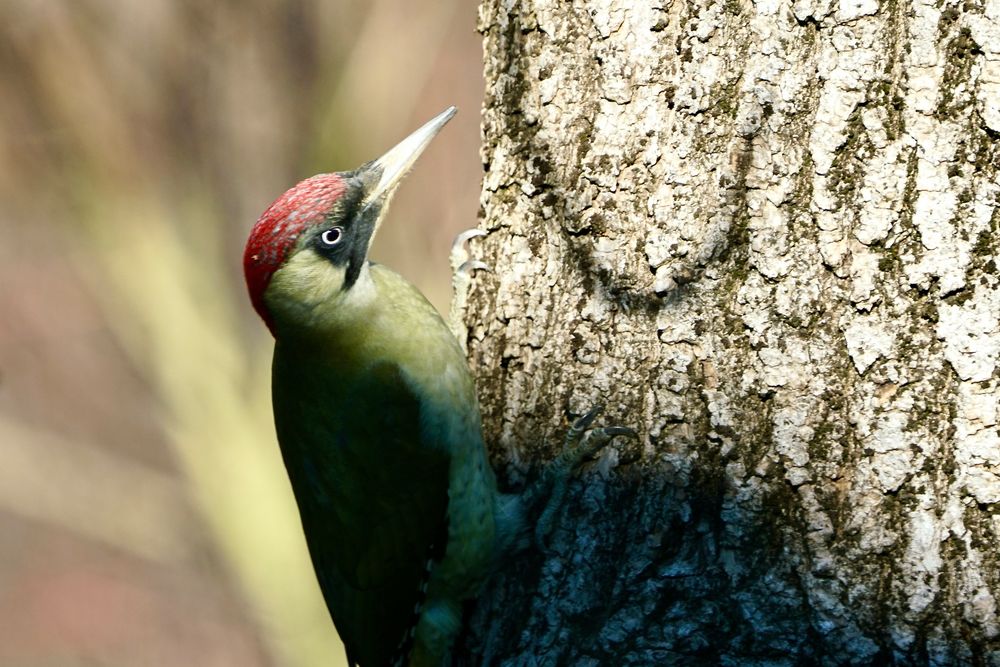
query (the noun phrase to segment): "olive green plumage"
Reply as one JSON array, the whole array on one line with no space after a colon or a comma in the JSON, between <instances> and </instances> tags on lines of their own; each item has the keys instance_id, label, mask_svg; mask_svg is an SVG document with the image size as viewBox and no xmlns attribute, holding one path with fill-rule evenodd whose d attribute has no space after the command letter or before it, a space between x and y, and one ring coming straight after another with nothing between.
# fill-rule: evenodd
<instances>
[{"instance_id":1,"label":"olive green plumage","mask_svg":"<svg viewBox=\"0 0 1000 667\"><path fill-rule=\"evenodd\" d=\"M420 602L457 611L461 600L473 594L489 567L493 544L495 483L485 457L474 387L459 346L433 308L412 286L383 266L369 267L374 293L367 308L360 305L349 327L344 323L325 330L283 331L277 340L273 364L273 405L279 442L299 508L310 552L327 602L352 661L367 665L388 665L416 619L413 608ZM428 559L435 563L429 574L425 569Z\"/></svg>"},{"instance_id":2,"label":"olive green plumage","mask_svg":"<svg viewBox=\"0 0 1000 667\"><path fill-rule=\"evenodd\" d=\"M494 477L486 461L475 391L461 348L435 310L412 285L388 269L367 262L368 250L399 182L427 144L455 112L449 108L378 159L350 172L322 174L304 180L273 201L252 229L244 253L244 269L251 301L275 338L272 399L279 444L299 509L308 547L327 605L352 663L373 667L399 663L417 667L438 667L447 655L460 626L461 602L475 594L489 569L496 545L497 494Z\"/></svg>"}]
</instances>

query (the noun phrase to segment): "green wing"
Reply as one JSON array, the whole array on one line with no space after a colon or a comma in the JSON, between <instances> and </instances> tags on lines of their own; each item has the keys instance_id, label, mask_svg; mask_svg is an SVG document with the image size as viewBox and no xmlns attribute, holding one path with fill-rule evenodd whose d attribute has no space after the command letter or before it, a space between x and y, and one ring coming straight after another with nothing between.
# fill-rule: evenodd
<instances>
[{"instance_id":1,"label":"green wing","mask_svg":"<svg viewBox=\"0 0 1000 667\"><path fill-rule=\"evenodd\" d=\"M309 372L283 373L275 356L274 397L275 419L282 452L299 508L309 550L327 604L351 661L366 667L379 667L389 664L414 621L429 558L439 560L447 538L448 456L440 443L423 442L420 425L421 404L396 365L383 363L354 378L339 378L335 388L318 384L323 379L329 384L329 374L317 374L313 383Z\"/></svg>"}]
</instances>

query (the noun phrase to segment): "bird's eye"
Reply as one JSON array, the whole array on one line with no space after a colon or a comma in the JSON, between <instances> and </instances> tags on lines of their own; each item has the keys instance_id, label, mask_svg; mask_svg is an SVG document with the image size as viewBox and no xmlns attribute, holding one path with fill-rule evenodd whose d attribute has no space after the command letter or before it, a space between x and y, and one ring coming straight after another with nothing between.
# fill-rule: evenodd
<instances>
[{"instance_id":1,"label":"bird's eye","mask_svg":"<svg viewBox=\"0 0 1000 667\"><path fill-rule=\"evenodd\" d=\"M334 246L341 242L343 235L343 228L339 227L333 227L327 230L322 233L320 239L323 244L327 246Z\"/></svg>"}]
</instances>

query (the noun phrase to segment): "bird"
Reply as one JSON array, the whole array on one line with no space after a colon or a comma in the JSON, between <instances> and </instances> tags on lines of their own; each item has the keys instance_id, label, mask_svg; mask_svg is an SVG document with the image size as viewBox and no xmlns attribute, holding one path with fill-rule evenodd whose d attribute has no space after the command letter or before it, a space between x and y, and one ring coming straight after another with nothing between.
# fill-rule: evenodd
<instances>
[{"instance_id":1,"label":"bird","mask_svg":"<svg viewBox=\"0 0 1000 667\"><path fill-rule=\"evenodd\" d=\"M278 442L299 510L309 552L328 608L353 666L438 665L459 629L462 601L474 595L489 570L495 544L496 481L487 459L474 384L461 347L440 315L415 287L390 268L368 261L369 249L399 183L428 144L456 112L451 106L377 159L352 171L322 174L301 181L271 203L252 228L244 252L244 272L252 304L275 338L272 372L272 404Z\"/></svg>"},{"instance_id":2,"label":"bird","mask_svg":"<svg viewBox=\"0 0 1000 667\"><path fill-rule=\"evenodd\" d=\"M479 404L463 348L447 324L417 288L391 269L368 260L370 248L398 185L433 138L456 113L450 106L377 159L351 171L320 174L299 182L276 199L253 224L242 262L251 303L275 339L272 366L272 408L278 444L298 508L311 560L328 609L351 664L363 667L437 667L445 662L461 626L462 604L477 594L500 556L526 541L530 508L548 502L533 530L541 540L565 492L565 480L580 460L630 429L611 427L594 431L594 438L582 438L597 413L591 410L570 429L565 450L542 476L543 484L522 495L500 494L484 445Z\"/></svg>"}]
</instances>

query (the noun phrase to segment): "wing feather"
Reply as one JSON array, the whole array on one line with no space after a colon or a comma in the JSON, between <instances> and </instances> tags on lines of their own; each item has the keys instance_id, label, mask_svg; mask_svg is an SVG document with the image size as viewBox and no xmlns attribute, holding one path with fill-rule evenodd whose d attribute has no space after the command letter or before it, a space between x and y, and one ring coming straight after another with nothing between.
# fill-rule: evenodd
<instances>
[{"instance_id":1,"label":"wing feather","mask_svg":"<svg viewBox=\"0 0 1000 667\"><path fill-rule=\"evenodd\" d=\"M312 560L327 604L351 660L365 667L387 665L413 622L428 558L439 558L447 536L447 520L449 455L438 443L425 442L420 430L422 404L397 366L385 362L354 378L341 378L336 387L323 386L298 372L291 383L282 375L276 355L274 403L279 442L298 505Z\"/></svg>"}]
</instances>

